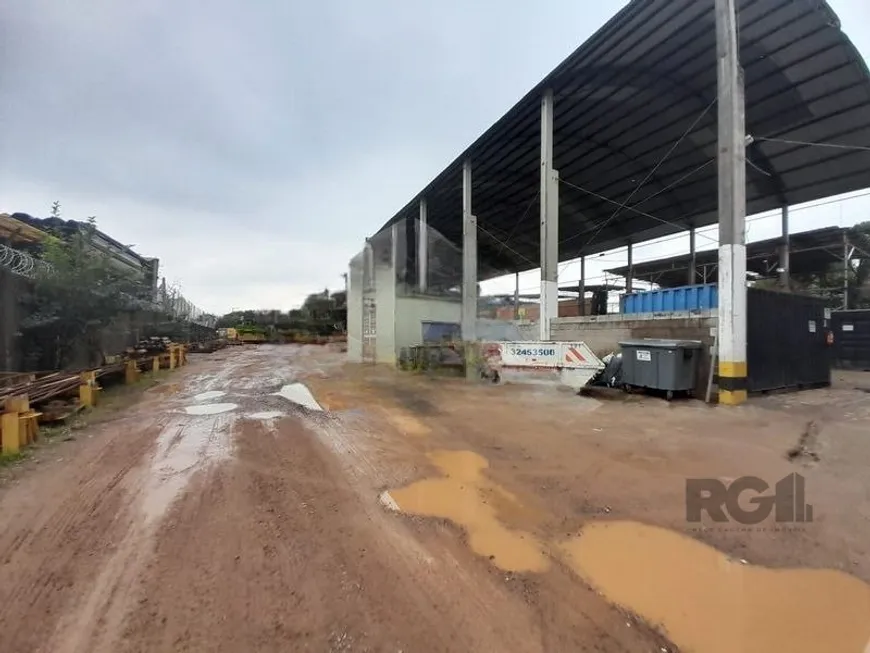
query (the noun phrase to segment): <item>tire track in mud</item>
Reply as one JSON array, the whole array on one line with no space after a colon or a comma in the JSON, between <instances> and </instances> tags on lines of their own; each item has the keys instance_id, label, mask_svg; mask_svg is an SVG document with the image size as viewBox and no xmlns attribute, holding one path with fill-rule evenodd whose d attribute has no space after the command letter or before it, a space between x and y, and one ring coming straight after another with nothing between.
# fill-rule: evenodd
<instances>
[{"instance_id":1,"label":"tire track in mud","mask_svg":"<svg viewBox=\"0 0 870 653\"><path fill-rule=\"evenodd\" d=\"M167 397L157 386L121 417L104 422L78 434L80 440L90 433L65 464L37 469L0 495L0 517L7 526L0 534L0 623L4 652L45 650L63 653L112 651L142 568L150 556L153 537L162 515L198 470L228 451L221 444L228 436L233 423L225 417L188 418L174 414L185 399L213 386L228 383L250 360L237 354L215 364L216 376L189 370L177 371L172 381L177 391ZM29 615L40 614L40 627L35 629Z\"/></svg>"}]
</instances>

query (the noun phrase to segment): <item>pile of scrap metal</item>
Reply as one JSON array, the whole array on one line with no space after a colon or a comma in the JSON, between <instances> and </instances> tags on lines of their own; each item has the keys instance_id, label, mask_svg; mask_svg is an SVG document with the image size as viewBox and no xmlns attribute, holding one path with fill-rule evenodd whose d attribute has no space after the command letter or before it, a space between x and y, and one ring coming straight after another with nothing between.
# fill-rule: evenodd
<instances>
[{"instance_id":1,"label":"pile of scrap metal","mask_svg":"<svg viewBox=\"0 0 870 653\"><path fill-rule=\"evenodd\" d=\"M188 352L193 353L212 353L227 346L228 342L222 339L216 339L214 340L194 342L188 346Z\"/></svg>"},{"instance_id":2,"label":"pile of scrap metal","mask_svg":"<svg viewBox=\"0 0 870 653\"><path fill-rule=\"evenodd\" d=\"M603 357L604 368L589 381L588 385L594 387L600 387L619 388L623 386L623 379L622 370L623 356L621 352L616 353L611 353Z\"/></svg>"},{"instance_id":3,"label":"pile of scrap metal","mask_svg":"<svg viewBox=\"0 0 870 653\"><path fill-rule=\"evenodd\" d=\"M21 374L14 377L10 376L5 379L4 387L0 387L0 405L4 405L6 400L10 397L26 395L32 405L78 389L81 382L79 373L54 372L49 374Z\"/></svg>"},{"instance_id":4,"label":"pile of scrap metal","mask_svg":"<svg viewBox=\"0 0 870 653\"><path fill-rule=\"evenodd\" d=\"M0 411L5 408L7 398L26 396L31 406L40 406L44 415L42 421L51 421L53 412L57 412L57 408L52 408L52 405L69 407L78 404L78 387L82 384L83 372L68 371L59 371L48 373L0 373ZM90 371L95 379L121 373L123 369L123 364L109 364Z\"/></svg>"},{"instance_id":5,"label":"pile of scrap metal","mask_svg":"<svg viewBox=\"0 0 870 653\"><path fill-rule=\"evenodd\" d=\"M135 347L129 348L125 351L129 357L138 357L151 356L158 354L165 353L169 351L171 345L174 344L170 338L166 337L154 336L140 340Z\"/></svg>"}]
</instances>

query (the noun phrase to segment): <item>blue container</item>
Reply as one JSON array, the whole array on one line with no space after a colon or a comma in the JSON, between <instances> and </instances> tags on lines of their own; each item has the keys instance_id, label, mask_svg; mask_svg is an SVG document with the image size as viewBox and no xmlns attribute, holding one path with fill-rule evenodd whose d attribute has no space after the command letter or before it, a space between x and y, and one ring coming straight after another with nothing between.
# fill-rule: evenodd
<instances>
[{"instance_id":1,"label":"blue container","mask_svg":"<svg viewBox=\"0 0 870 653\"><path fill-rule=\"evenodd\" d=\"M665 312L706 310L718 307L718 294L716 284L706 284L704 285L695 285L632 293L624 295L622 299L622 313L627 314L656 313Z\"/></svg>"}]
</instances>

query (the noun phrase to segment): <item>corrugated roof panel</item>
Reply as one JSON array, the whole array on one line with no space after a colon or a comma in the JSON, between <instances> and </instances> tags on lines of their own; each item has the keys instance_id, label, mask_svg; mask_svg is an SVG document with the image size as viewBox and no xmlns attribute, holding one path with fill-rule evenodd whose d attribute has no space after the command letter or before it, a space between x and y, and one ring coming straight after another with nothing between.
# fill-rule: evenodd
<instances>
[{"instance_id":1,"label":"corrugated roof panel","mask_svg":"<svg viewBox=\"0 0 870 653\"><path fill-rule=\"evenodd\" d=\"M716 141L716 69L713 0L636 0L630 3L512 108L426 188L430 225L461 247L460 160L470 157L473 169L473 208L488 243L495 238L511 239L507 246L481 248L481 267L527 269L538 265L539 105L542 89L552 87L555 96L554 161L563 183L560 189L560 257L568 258L605 251L631 240L646 240L677 231L690 220L700 226L717 220ZM836 16L825 3L790 0L744 0L738 3L739 35L747 104L747 133L803 141L830 141L870 147L870 74L854 47L840 30ZM870 153L758 142L748 150L753 165L747 168L748 211L756 212L870 186ZM617 218L610 217L694 122L695 126ZM389 222L416 215L416 197ZM486 252L498 251L498 262L484 260Z\"/></svg>"}]
</instances>

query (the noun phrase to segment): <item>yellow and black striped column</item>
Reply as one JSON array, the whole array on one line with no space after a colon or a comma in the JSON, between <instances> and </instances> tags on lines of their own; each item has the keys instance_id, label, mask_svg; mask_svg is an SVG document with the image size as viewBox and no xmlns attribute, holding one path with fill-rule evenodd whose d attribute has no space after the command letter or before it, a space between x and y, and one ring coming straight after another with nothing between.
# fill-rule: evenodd
<instances>
[{"instance_id":1,"label":"yellow and black striped column","mask_svg":"<svg viewBox=\"0 0 870 653\"><path fill-rule=\"evenodd\" d=\"M746 265L745 232L746 194L745 184L746 146L743 72L739 62L736 34L737 30L735 0L716 0L716 17L718 68L718 162L719 272L718 277L719 403L729 405L742 404L747 398L746 336Z\"/></svg>"},{"instance_id":2,"label":"yellow and black striped column","mask_svg":"<svg viewBox=\"0 0 870 653\"><path fill-rule=\"evenodd\" d=\"M747 395L747 368L745 362L724 361L720 361L718 370L719 378L719 403L725 405L737 405L746 401Z\"/></svg>"}]
</instances>

